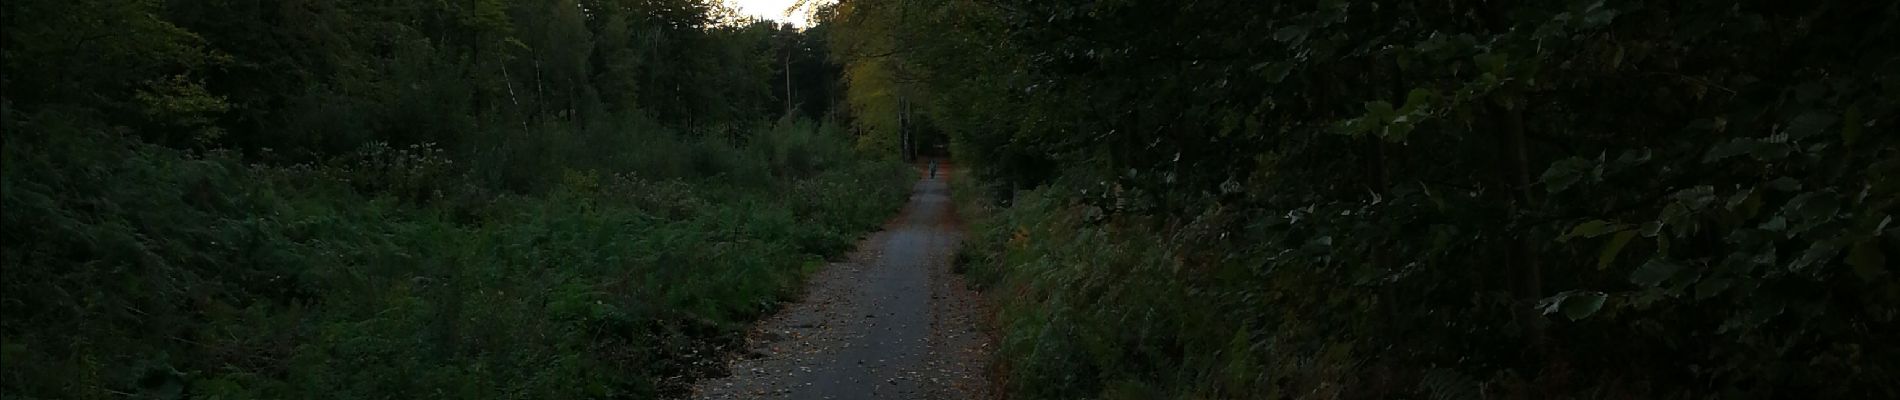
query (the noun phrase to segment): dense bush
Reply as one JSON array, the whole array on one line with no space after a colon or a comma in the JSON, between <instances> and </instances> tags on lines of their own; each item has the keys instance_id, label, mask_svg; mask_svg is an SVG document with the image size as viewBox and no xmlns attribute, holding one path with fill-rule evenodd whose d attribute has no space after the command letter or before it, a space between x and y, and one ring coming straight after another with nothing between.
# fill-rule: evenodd
<instances>
[{"instance_id":1,"label":"dense bush","mask_svg":"<svg viewBox=\"0 0 1900 400\"><path fill-rule=\"evenodd\" d=\"M715 345L730 344L741 326L792 292L803 273L826 257L836 255L901 202L909 172L895 165L838 159L806 178L735 184L716 175L652 181L635 170L613 173L590 169L546 178L559 186L537 194L485 196L453 192L469 185L442 170L427 148L393 149L374 144L358 156L312 168L245 164L222 152L196 155L119 138L90 123L28 118L6 128L46 134L7 136L4 157L5 240L3 381L9 398L96 398L127 394L213 398L642 397L679 388L681 377L702 373ZM458 196L482 203L474 216L458 222L445 205ZM846 138L802 132L804 139L844 147ZM749 148L720 150L736 154L794 150Z\"/></svg>"},{"instance_id":2,"label":"dense bush","mask_svg":"<svg viewBox=\"0 0 1900 400\"><path fill-rule=\"evenodd\" d=\"M5 246L0 270L0 398L645 398L676 391L711 365L717 346L733 344L738 327L785 297L808 269L841 252L901 203L908 170L852 152L828 102L837 72L820 41L788 26L738 18L719 2L706 0L490 0L439 2L310 1L300 2L22 0L1 2L0 123L6 136L0 178Z\"/></svg>"},{"instance_id":3,"label":"dense bush","mask_svg":"<svg viewBox=\"0 0 1900 400\"><path fill-rule=\"evenodd\" d=\"M1900 329L1900 284L1887 261L1900 247L1892 220L1900 185L1893 121L1900 108L1900 52L1876 39L1900 35L1900 7L1891 2L1646 1L1440 2L859 1L840 3L836 43L863 47L846 71L879 66L913 80L904 90L956 139L957 155L1006 203L972 243L973 272L990 278L1004 302L1006 381L1025 398L1125 397L1480 398L1886 398L1899 396L1900 347L1885 337Z\"/></svg>"}]
</instances>

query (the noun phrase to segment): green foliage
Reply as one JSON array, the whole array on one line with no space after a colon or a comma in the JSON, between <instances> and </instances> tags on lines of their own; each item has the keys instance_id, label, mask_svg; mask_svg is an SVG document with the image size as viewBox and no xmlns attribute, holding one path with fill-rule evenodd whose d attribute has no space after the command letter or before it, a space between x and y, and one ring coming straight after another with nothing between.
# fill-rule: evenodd
<instances>
[{"instance_id":1,"label":"green foliage","mask_svg":"<svg viewBox=\"0 0 1900 400\"><path fill-rule=\"evenodd\" d=\"M825 57L824 41L771 22L736 20L716 0L496 0L386 4L356 1L321 1L295 5L222 0L136 1L85 1L23 0L6 4L5 80L8 100L20 111L60 105L88 107L107 123L130 126L147 142L182 148L231 148L253 153L268 149L284 161L313 162L353 151L367 143L382 142L397 146L432 143L461 157L496 149L500 135L484 133L513 129L524 131L619 124L633 115L692 134L739 135L759 121L794 112L816 119L831 118L829 100L839 72Z\"/></svg>"},{"instance_id":2,"label":"green foliage","mask_svg":"<svg viewBox=\"0 0 1900 400\"><path fill-rule=\"evenodd\" d=\"M770 22L738 20L718 2L706 0L491 0L428 2L175 0L121 1L20 0L0 3L5 28L0 49L0 123L6 132L0 178L5 245L0 274L0 398L645 398L678 394L726 348L739 342L739 328L789 295L815 263L839 255L902 202L911 177L905 168L855 154L829 103L839 73L821 39Z\"/></svg>"},{"instance_id":3,"label":"green foliage","mask_svg":"<svg viewBox=\"0 0 1900 400\"><path fill-rule=\"evenodd\" d=\"M286 398L487 397L534 398L645 397L682 390L683 381L663 378L703 374L720 347L737 343L743 325L792 293L812 260L838 255L902 201L909 173L895 165L839 159L798 172L806 177L742 184L705 176L666 180L643 179L642 170L570 172L548 191L519 197L455 192L471 188L437 149L373 145L353 156L315 167L245 164L224 153L191 155L112 136L95 123L29 116L6 127L40 134L7 137L4 173L6 251L4 270L4 380L9 397L98 398L127 394L158 397ZM842 148L847 140L801 123L772 132L796 133L810 146ZM788 154L799 150L754 146L729 151Z\"/></svg>"},{"instance_id":4,"label":"green foliage","mask_svg":"<svg viewBox=\"0 0 1900 400\"><path fill-rule=\"evenodd\" d=\"M954 134L961 159L997 190L969 204L1007 205L979 226L968 268L1003 296L1005 380L1020 397L1348 398L1459 397L1469 393L1508 398L1657 398L1894 397L1900 349L1884 337L1895 328L1900 287L1885 260L1900 248L1891 220L1900 185L1894 129L1900 53L1869 38L1899 35L1900 8L1892 4L1843 1L1801 3L1614 1L1531 2L906 2L863 0L851 7L908 23L880 30L898 41L895 65L918 79L932 120ZM1234 365L1256 372L1240 380L1226 374Z\"/></svg>"}]
</instances>

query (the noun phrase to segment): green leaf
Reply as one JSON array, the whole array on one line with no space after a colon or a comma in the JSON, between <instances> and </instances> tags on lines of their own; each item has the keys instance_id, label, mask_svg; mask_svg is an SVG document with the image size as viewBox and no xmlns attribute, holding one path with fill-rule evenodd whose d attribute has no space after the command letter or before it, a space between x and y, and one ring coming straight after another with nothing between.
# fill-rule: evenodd
<instances>
[{"instance_id":1,"label":"green leaf","mask_svg":"<svg viewBox=\"0 0 1900 400\"><path fill-rule=\"evenodd\" d=\"M1815 112L1808 112L1797 117L1789 123L1784 132L1788 134L1791 139L1801 139L1821 133L1838 121L1838 117L1827 113Z\"/></svg>"},{"instance_id":2,"label":"green leaf","mask_svg":"<svg viewBox=\"0 0 1900 400\"><path fill-rule=\"evenodd\" d=\"M1303 40L1306 36L1308 31L1306 27L1297 25L1293 25L1284 27L1276 31L1273 36L1274 40L1282 42L1297 42Z\"/></svg>"},{"instance_id":3,"label":"green leaf","mask_svg":"<svg viewBox=\"0 0 1900 400\"><path fill-rule=\"evenodd\" d=\"M1540 177L1540 181L1544 184L1550 193L1558 193L1573 185L1584 178L1585 172L1592 169L1591 160L1578 157L1571 157L1566 159L1553 162Z\"/></svg>"},{"instance_id":4,"label":"green leaf","mask_svg":"<svg viewBox=\"0 0 1900 400\"><path fill-rule=\"evenodd\" d=\"M1643 224L1638 230L1643 237L1657 237L1661 232L1664 226L1664 223L1660 221L1651 221Z\"/></svg>"},{"instance_id":5,"label":"green leaf","mask_svg":"<svg viewBox=\"0 0 1900 400\"><path fill-rule=\"evenodd\" d=\"M1756 199L1753 188L1745 188L1729 196L1724 204L1726 209L1735 210L1740 206L1751 203L1750 199ZM1754 201L1753 203L1759 203L1759 201Z\"/></svg>"},{"instance_id":6,"label":"green leaf","mask_svg":"<svg viewBox=\"0 0 1900 400\"><path fill-rule=\"evenodd\" d=\"M1415 126L1413 123L1405 122L1401 121L1385 127L1381 133L1381 137L1390 142L1403 142L1408 136ZM1403 120L1406 118L1402 116L1398 120Z\"/></svg>"},{"instance_id":7,"label":"green leaf","mask_svg":"<svg viewBox=\"0 0 1900 400\"><path fill-rule=\"evenodd\" d=\"M1790 199L1784 206L1783 214L1798 220L1811 220L1833 218L1841 206L1839 199L1831 193L1823 192L1807 192Z\"/></svg>"},{"instance_id":8,"label":"green leaf","mask_svg":"<svg viewBox=\"0 0 1900 400\"><path fill-rule=\"evenodd\" d=\"M1621 170L1644 164L1651 160L1653 152L1647 149L1639 150L1626 150L1619 154L1617 158L1611 161L1609 168L1613 170Z\"/></svg>"},{"instance_id":9,"label":"green leaf","mask_svg":"<svg viewBox=\"0 0 1900 400\"><path fill-rule=\"evenodd\" d=\"M1684 268L1683 266L1660 258L1651 260L1636 269L1629 277L1630 282L1645 287L1654 287L1674 276Z\"/></svg>"},{"instance_id":10,"label":"green leaf","mask_svg":"<svg viewBox=\"0 0 1900 400\"><path fill-rule=\"evenodd\" d=\"M1412 113L1429 108L1431 101L1434 96L1433 92L1425 88L1415 88L1408 93L1407 98L1400 110L1403 113Z\"/></svg>"},{"instance_id":11,"label":"green leaf","mask_svg":"<svg viewBox=\"0 0 1900 400\"><path fill-rule=\"evenodd\" d=\"M1875 240L1869 240L1858 243L1850 249L1846 262L1851 266L1855 273L1865 280L1871 281L1885 273L1885 256Z\"/></svg>"},{"instance_id":12,"label":"green leaf","mask_svg":"<svg viewBox=\"0 0 1900 400\"><path fill-rule=\"evenodd\" d=\"M1706 163L1720 161L1735 156L1750 153L1765 145L1760 140L1752 138L1735 138L1723 143L1718 144L1707 151L1702 158L1702 162Z\"/></svg>"},{"instance_id":13,"label":"green leaf","mask_svg":"<svg viewBox=\"0 0 1900 400\"><path fill-rule=\"evenodd\" d=\"M1567 233L1557 238L1557 242L1565 242L1574 237L1593 238L1614 231L1620 228L1620 224L1604 220L1597 219L1584 222L1575 226Z\"/></svg>"},{"instance_id":14,"label":"green leaf","mask_svg":"<svg viewBox=\"0 0 1900 400\"><path fill-rule=\"evenodd\" d=\"M1391 121L1395 117L1396 113L1393 106L1389 102L1381 101L1373 101L1364 103L1364 107L1367 111L1366 115L1376 121L1383 123Z\"/></svg>"},{"instance_id":15,"label":"green leaf","mask_svg":"<svg viewBox=\"0 0 1900 400\"><path fill-rule=\"evenodd\" d=\"M1839 252L1839 246L1825 241L1818 241L1814 243L1798 257L1793 260L1788 267L1788 271L1798 272L1805 270L1807 266L1814 264L1814 263L1833 259Z\"/></svg>"},{"instance_id":16,"label":"green leaf","mask_svg":"<svg viewBox=\"0 0 1900 400\"><path fill-rule=\"evenodd\" d=\"M1345 120L1334 126L1330 133L1351 136L1357 136L1362 135L1372 129L1376 124L1369 120L1370 117L1359 117Z\"/></svg>"},{"instance_id":17,"label":"green leaf","mask_svg":"<svg viewBox=\"0 0 1900 400\"><path fill-rule=\"evenodd\" d=\"M1600 27L1608 24L1614 20L1618 13L1618 10L1603 8L1604 1L1598 1L1589 5L1581 14L1580 22L1582 26L1591 28Z\"/></svg>"},{"instance_id":18,"label":"green leaf","mask_svg":"<svg viewBox=\"0 0 1900 400\"><path fill-rule=\"evenodd\" d=\"M1605 243L1598 256L1598 269L1601 270L1606 268L1613 263L1624 247L1640 233L1635 230L1624 230L1617 233L1610 241Z\"/></svg>"},{"instance_id":19,"label":"green leaf","mask_svg":"<svg viewBox=\"0 0 1900 400\"><path fill-rule=\"evenodd\" d=\"M1788 228L1786 218L1777 215L1772 217L1758 226L1759 229L1775 232L1780 232L1784 231Z\"/></svg>"},{"instance_id":20,"label":"green leaf","mask_svg":"<svg viewBox=\"0 0 1900 400\"><path fill-rule=\"evenodd\" d=\"M1251 70L1260 74L1272 83L1278 83L1283 81L1289 74L1294 67L1296 63L1286 62L1264 62L1253 66Z\"/></svg>"},{"instance_id":21,"label":"green leaf","mask_svg":"<svg viewBox=\"0 0 1900 400\"><path fill-rule=\"evenodd\" d=\"M1607 295L1601 292L1572 290L1561 293L1539 302L1545 315L1561 312L1570 320L1575 321L1588 317L1601 309L1607 299Z\"/></svg>"}]
</instances>

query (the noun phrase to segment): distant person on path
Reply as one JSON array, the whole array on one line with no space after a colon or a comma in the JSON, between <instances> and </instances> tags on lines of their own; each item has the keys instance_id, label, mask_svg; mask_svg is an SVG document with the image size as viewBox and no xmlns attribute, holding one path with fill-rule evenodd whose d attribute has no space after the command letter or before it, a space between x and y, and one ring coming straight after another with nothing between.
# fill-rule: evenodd
<instances>
[{"instance_id":1,"label":"distant person on path","mask_svg":"<svg viewBox=\"0 0 1900 400\"><path fill-rule=\"evenodd\" d=\"M935 178L938 168L936 160L932 160L929 165L930 176L931 180Z\"/></svg>"}]
</instances>

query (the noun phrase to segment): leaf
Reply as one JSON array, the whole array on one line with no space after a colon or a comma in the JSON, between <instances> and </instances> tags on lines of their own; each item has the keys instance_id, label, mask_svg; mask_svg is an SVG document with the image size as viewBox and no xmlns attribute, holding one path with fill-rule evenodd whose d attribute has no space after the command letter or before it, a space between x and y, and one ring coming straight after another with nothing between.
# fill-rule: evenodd
<instances>
[{"instance_id":1,"label":"leaf","mask_svg":"<svg viewBox=\"0 0 1900 400\"><path fill-rule=\"evenodd\" d=\"M1752 138L1735 138L1723 143L1715 145L1706 152L1702 158L1702 162L1707 163L1719 161L1735 156L1753 152L1764 145L1760 140Z\"/></svg>"},{"instance_id":2,"label":"leaf","mask_svg":"<svg viewBox=\"0 0 1900 400\"><path fill-rule=\"evenodd\" d=\"M1278 83L1283 81L1288 75L1294 67L1295 63L1285 62L1264 62L1253 66L1252 70L1259 73L1271 83Z\"/></svg>"},{"instance_id":3,"label":"leaf","mask_svg":"<svg viewBox=\"0 0 1900 400\"><path fill-rule=\"evenodd\" d=\"M1792 139L1801 139L1818 134L1831 127L1839 118L1830 114L1818 112L1807 112L1797 117L1789 123L1784 131Z\"/></svg>"},{"instance_id":4,"label":"leaf","mask_svg":"<svg viewBox=\"0 0 1900 400\"><path fill-rule=\"evenodd\" d=\"M1565 242L1574 237L1593 238L1616 230L1620 228L1620 224L1598 219L1584 222L1575 226L1567 233L1557 238L1557 242Z\"/></svg>"},{"instance_id":5,"label":"leaf","mask_svg":"<svg viewBox=\"0 0 1900 400\"><path fill-rule=\"evenodd\" d=\"M1608 24L1614 19L1617 14L1617 10L1599 10L1585 15L1582 19L1585 27L1600 27Z\"/></svg>"},{"instance_id":6,"label":"leaf","mask_svg":"<svg viewBox=\"0 0 1900 400\"><path fill-rule=\"evenodd\" d=\"M1612 264L1625 246L1640 233L1635 230L1626 230L1618 232L1608 243L1607 241L1598 256L1598 269L1601 270Z\"/></svg>"},{"instance_id":7,"label":"leaf","mask_svg":"<svg viewBox=\"0 0 1900 400\"><path fill-rule=\"evenodd\" d=\"M1276 30L1273 37L1275 41L1285 42L1297 42L1303 40L1306 36L1308 31L1306 27L1297 25L1292 25Z\"/></svg>"},{"instance_id":8,"label":"leaf","mask_svg":"<svg viewBox=\"0 0 1900 400\"><path fill-rule=\"evenodd\" d=\"M1386 126L1381 133L1381 137L1385 139L1389 142L1403 142L1408 136L1415 126L1413 123L1405 122L1406 117L1401 116L1397 118L1394 124Z\"/></svg>"},{"instance_id":9,"label":"leaf","mask_svg":"<svg viewBox=\"0 0 1900 400\"><path fill-rule=\"evenodd\" d=\"M1839 209L1840 203L1839 199L1831 193L1823 192L1807 192L1790 199L1784 206L1783 214L1799 220L1812 220L1830 218L1834 216Z\"/></svg>"},{"instance_id":10,"label":"leaf","mask_svg":"<svg viewBox=\"0 0 1900 400\"><path fill-rule=\"evenodd\" d=\"M1659 221L1652 221L1644 223L1639 229L1642 236L1647 237L1656 237L1660 234L1664 224Z\"/></svg>"},{"instance_id":11,"label":"leaf","mask_svg":"<svg viewBox=\"0 0 1900 400\"><path fill-rule=\"evenodd\" d=\"M1585 171L1591 170L1590 160L1578 157L1571 157L1566 159L1553 162L1549 168L1541 175L1540 180L1550 193L1558 193L1570 187L1582 179Z\"/></svg>"},{"instance_id":12,"label":"leaf","mask_svg":"<svg viewBox=\"0 0 1900 400\"><path fill-rule=\"evenodd\" d=\"M1756 198L1753 188L1745 188L1730 196L1725 202L1725 208L1731 210L1736 210L1737 207L1749 203L1750 199Z\"/></svg>"},{"instance_id":13,"label":"leaf","mask_svg":"<svg viewBox=\"0 0 1900 400\"><path fill-rule=\"evenodd\" d=\"M1690 214L1689 210L1680 202L1672 202L1665 206L1663 210L1659 213L1658 221L1666 225L1675 225L1681 223L1685 217Z\"/></svg>"},{"instance_id":14,"label":"leaf","mask_svg":"<svg viewBox=\"0 0 1900 400\"><path fill-rule=\"evenodd\" d=\"M1572 320L1579 320L1593 314L1601 308L1607 298L1606 294L1602 292L1582 290L1568 290L1540 300L1536 306L1545 315L1563 313Z\"/></svg>"},{"instance_id":15,"label":"leaf","mask_svg":"<svg viewBox=\"0 0 1900 400\"><path fill-rule=\"evenodd\" d=\"M1626 150L1620 153L1618 157L1611 162L1610 168L1616 170L1620 170L1636 166L1650 161L1653 152L1648 149L1642 149L1638 150Z\"/></svg>"},{"instance_id":16,"label":"leaf","mask_svg":"<svg viewBox=\"0 0 1900 400\"><path fill-rule=\"evenodd\" d=\"M1684 268L1682 265L1667 261L1659 258L1650 260L1635 270L1629 277L1630 282L1645 287L1654 287L1674 276Z\"/></svg>"},{"instance_id":17,"label":"leaf","mask_svg":"<svg viewBox=\"0 0 1900 400\"><path fill-rule=\"evenodd\" d=\"M1875 240L1869 240L1858 243L1851 248L1845 262L1851 266L1854 272L1864 280L1871 281L1885 273L1885 257Z\"/></svg>"},{"instance_id":18,"label":"leaf","mask_svg":"<svg viewBox=\"0 0 1900 400\"><path fill-rule=\"evenodd\" d=\"M1561 303L1561 309L1565 316L1573 321L1580 320L1589 316L1600 310L1607 298L1606 294L1599 292L1583 292L1564 297Z\"/></svg>"},{"instance_id":19,"label":"leaf","mask_svg":"<svg viewBox=\"0 0 1900 400\"><path fill-rule=\"evenodd\" d=\"M1432 91L1425 88L1414 88L1408 93L1407 98L1400 110L1403 113L1413 113L1430 107L1430 103L1434 95Z\"/></svg>"},{"instance_id":20,"label":"leaf","mask_svg":"<svg viewBox=\"0 0 1900 400\"><path fill-rule=\"evenodd\" d=\"M1813 263L1831 259L1838 254L1839 250L1838 246L1825 241L1816 241L1787 267L1789 271L1800 272Z\"/></svg>"},{"instance_id":21,"label":"leaf","mask_svg":"<svg viewBox=\"0 0 1900 400\"><path fill-rule=\"evenodd\" d=\"M1394 118L1396 113L1393 107L1389 102L1381 101L1373 101L1364 103L1364 107L1367 111L1367 116L1381 123L1389 122Z\"/></svg>"}]
</instances>

